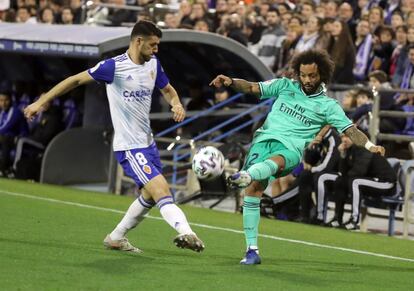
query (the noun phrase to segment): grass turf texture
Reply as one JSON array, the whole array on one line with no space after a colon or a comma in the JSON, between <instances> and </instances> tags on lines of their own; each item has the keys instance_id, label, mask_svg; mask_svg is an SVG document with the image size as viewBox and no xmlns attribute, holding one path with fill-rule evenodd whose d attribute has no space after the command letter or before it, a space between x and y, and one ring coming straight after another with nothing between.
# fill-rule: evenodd
<instances>
[{"instance_id":1,"label":"grass turf texture","mask_svg":"<svg viewBox=\"0 0 414 291\"><path fill-rule=\"evenodd\" d=\"M342 290L411 290L413 286L414 263L300 244L261 237L259 242L263 264L258 266L242 266L238 264L244 252L244 236L239 233L196 226L192 227L206 244L206 250L200 254L176 248L171 242L176 233L163 221L158 219L146 219L139 228L128 233L130 241L145 252L141 255L105 250L102 245L103 238L121 220L122 214L114 212L27 198L5 194L6 191L124 211L128 208L132 198L76 190L60 187L27 183L0 179L0 285L2 290L211 290ZM414 259L413 242L399 239L266 219L262 219L259 233L268 235ZM242 230L242 215L182 206L190 222L238 230ZM159 218L159 211L155 209L150 214Z\"/></svg>"}]
</instances>

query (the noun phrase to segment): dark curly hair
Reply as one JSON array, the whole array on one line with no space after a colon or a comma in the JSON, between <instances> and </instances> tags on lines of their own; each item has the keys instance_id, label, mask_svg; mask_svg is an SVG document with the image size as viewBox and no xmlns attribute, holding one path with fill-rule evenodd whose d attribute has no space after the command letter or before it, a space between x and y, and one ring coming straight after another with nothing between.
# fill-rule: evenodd
<instances>
[{"instance_id":1,"label":"dark curly hair","mask_svg":"<svg viewBox=\"0 0 414 291\"><path fill-rule=\"evenodd\" d=\"M334 62L332 60L325 50L315 50L311 49L313 50L308 50L298 54L294 57L292 61L291 66L297 78L299 77L300 71L300 65L307 65L315 63L318 68L321 80L323 82L327 85L332 77L335 66Z\"/></svg>"}]
</instances>

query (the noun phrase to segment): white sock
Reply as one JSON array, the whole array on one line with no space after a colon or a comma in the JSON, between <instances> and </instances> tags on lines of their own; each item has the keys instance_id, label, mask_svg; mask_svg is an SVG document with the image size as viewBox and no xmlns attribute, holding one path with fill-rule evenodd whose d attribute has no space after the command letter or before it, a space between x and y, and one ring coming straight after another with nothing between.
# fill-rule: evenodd
<instances>
[{"instance_id":1,"label":"white sock","mask_svg":"<svg viewBox=\"0 0 414 291\"><path fill-rule=\"evenodd\" d=\"M166 196L157 201L157 206L160 210L160 212L165 221L180 234L192 234L194 233L188 223L185 215L179 207L175 205L172 196Z\"/></svg>"},{"instance_id":2,"label":"white sock","mask_svg":"<svg viewBox=\"0 0 414 291\"><path fill-rule=\"evenodd\" d=\"M121 221L113 231L111 232L110 237L113 240L118 240L124 237L128 231L134 228L145 218L145 213L146 215L155 203L154 201L150 200L145 200L142 196L138 196L140 197L132 203L124 216Z\"/></svg>"}]
</instances>

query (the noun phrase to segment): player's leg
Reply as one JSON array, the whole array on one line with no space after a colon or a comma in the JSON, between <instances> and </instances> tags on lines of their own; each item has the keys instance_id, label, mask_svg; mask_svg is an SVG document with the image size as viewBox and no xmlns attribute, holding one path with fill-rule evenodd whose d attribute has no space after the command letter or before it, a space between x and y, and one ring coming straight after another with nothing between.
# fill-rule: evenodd
<instances>
[{"instance_id":1,"label":"player's leg","mask_svg":"<svg viewBox=\"0 0 414 291\"><path fill-rule=\"evenodd\" d=\"M259 256L258 239L258 230L260 219L260 200L263 193L266 187L266 181L261 182L259 181L253 181L245 190L243 205L243 226L245 235L246 247L246 255L239 263L248 265L253 264L260 264L261 260Z\"/></svg>"},{"instance_id":2,"label":"player's leg","mask_svg":"<svg viewBox=\"0 0 414 291\"><path fill-rule=\"evenodd\" d=\"M299 159L296 155L287 150L277 141L272 140L253 144L246 159L246 161L241 172L235 174L230 177L229 182L231 185L239 187L246 187L243 208L243 222L247 248L246 256L241 262L241 264L260 264L260 258L258 255L258 245L257 241L258 233L258 229L260 218L260 199L265 188L270 178L280 174L281 176L285 175L299 163ZM287 171L283 171L286 167L286 161L288 161L288 166Z\"/></svg>"},{"instance_id":3,"label":"player's leg","mask_svg":"<svg viewBox=\"0 0 414 291\"><path fill-rule=\"evenodd\" d=\"M143 220L145 216L155 204L154 200L152 198L143 187L149 178L142 174L144 170L151 173L150 166L147 165L145 157L140 154L138 155L139 161L137 161L137 157L134 156L135 151L120 151L118 152L114 152L126 175L127 175L133 179L138 187L141 188L141 194L137 199L133 201L122 219L115 228L104 240L104 246L110 249L135 252L142 252L141 250L133 246L125 237L128 232L129 231L134 228ZM143 164L141 167L139 163ZM146 165L150 168L145 167Z\"/></svg>"},{"instance_id":4,"label":"player's leg","mask_svg":"<svg viewBox=\"0 0 414 291\"><path fill-rule=\"evenodd\" d=\"M143 188L149 193L159 209L164 220L173 228L178 232L178 236L174 240L174 242L178 247L191 249L198 252L204 250L204 244L196 235L191 228L183 211L176 205L170 192L168 184L164 177L160 174L149 181Z\"/></svg>"}]
</instances>

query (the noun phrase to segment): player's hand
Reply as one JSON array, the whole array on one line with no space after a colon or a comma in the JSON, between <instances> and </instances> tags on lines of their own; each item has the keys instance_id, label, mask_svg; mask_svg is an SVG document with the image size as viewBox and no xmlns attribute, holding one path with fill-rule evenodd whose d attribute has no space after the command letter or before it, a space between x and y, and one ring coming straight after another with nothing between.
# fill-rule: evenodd
<instances>
[{"instance_id":1,"label":"player's hand","mask_svg":"<svg viewBox=\"0 0 414 291\"><path fill-rule=\"evenodd\" d=\"M304 170L310 171L312 168L312 166L311 165L304 162L303 164Z\"/></svg>"},{"instance_id":2,"label":"player's hand","mask_svg":"<svg viewBox=\"0 0 414 291\"><path fill-rule=\"evenodd\" d=\"M183 104L177 104L173 106L172 106L171 110L173 113L173 120L177 122L179 122L183 121L186 115L186 113L182 105Z\"/></svg>"},{"instance_id":3,"label":"player's hand","mask_svg":"<svg viewBox=\"0 0 414 291\"><path fill-rule=\"evenodd\" d=\"M43 108L37 101L27 106L24 110L24 115L29 121L33 120L33 118L43 110Z\"/></svg>"},{"instance_id":4,"label":"player's hand","mask_svg":"<svg viewBox=\"0 0 414 291\"><path fill-rule=\"evenodd\" d=\"M385 154L385 148L381 146L371 146L369 150L371 152L380 154L382 156L386 155Z\"/></svg>"},{"instance_id":5,"label":"player's hand","mask_svg":"<svg viewBox=\"0 0 414 291\"><path fill-rule=\"evenodd\" d=\"M214 86L217 88L224 86L227 87L231 85L232 85L233 81L230 77L223 75L218 75L217 77L210 82L209 86Z\"/></svg>"}]
</instances>

